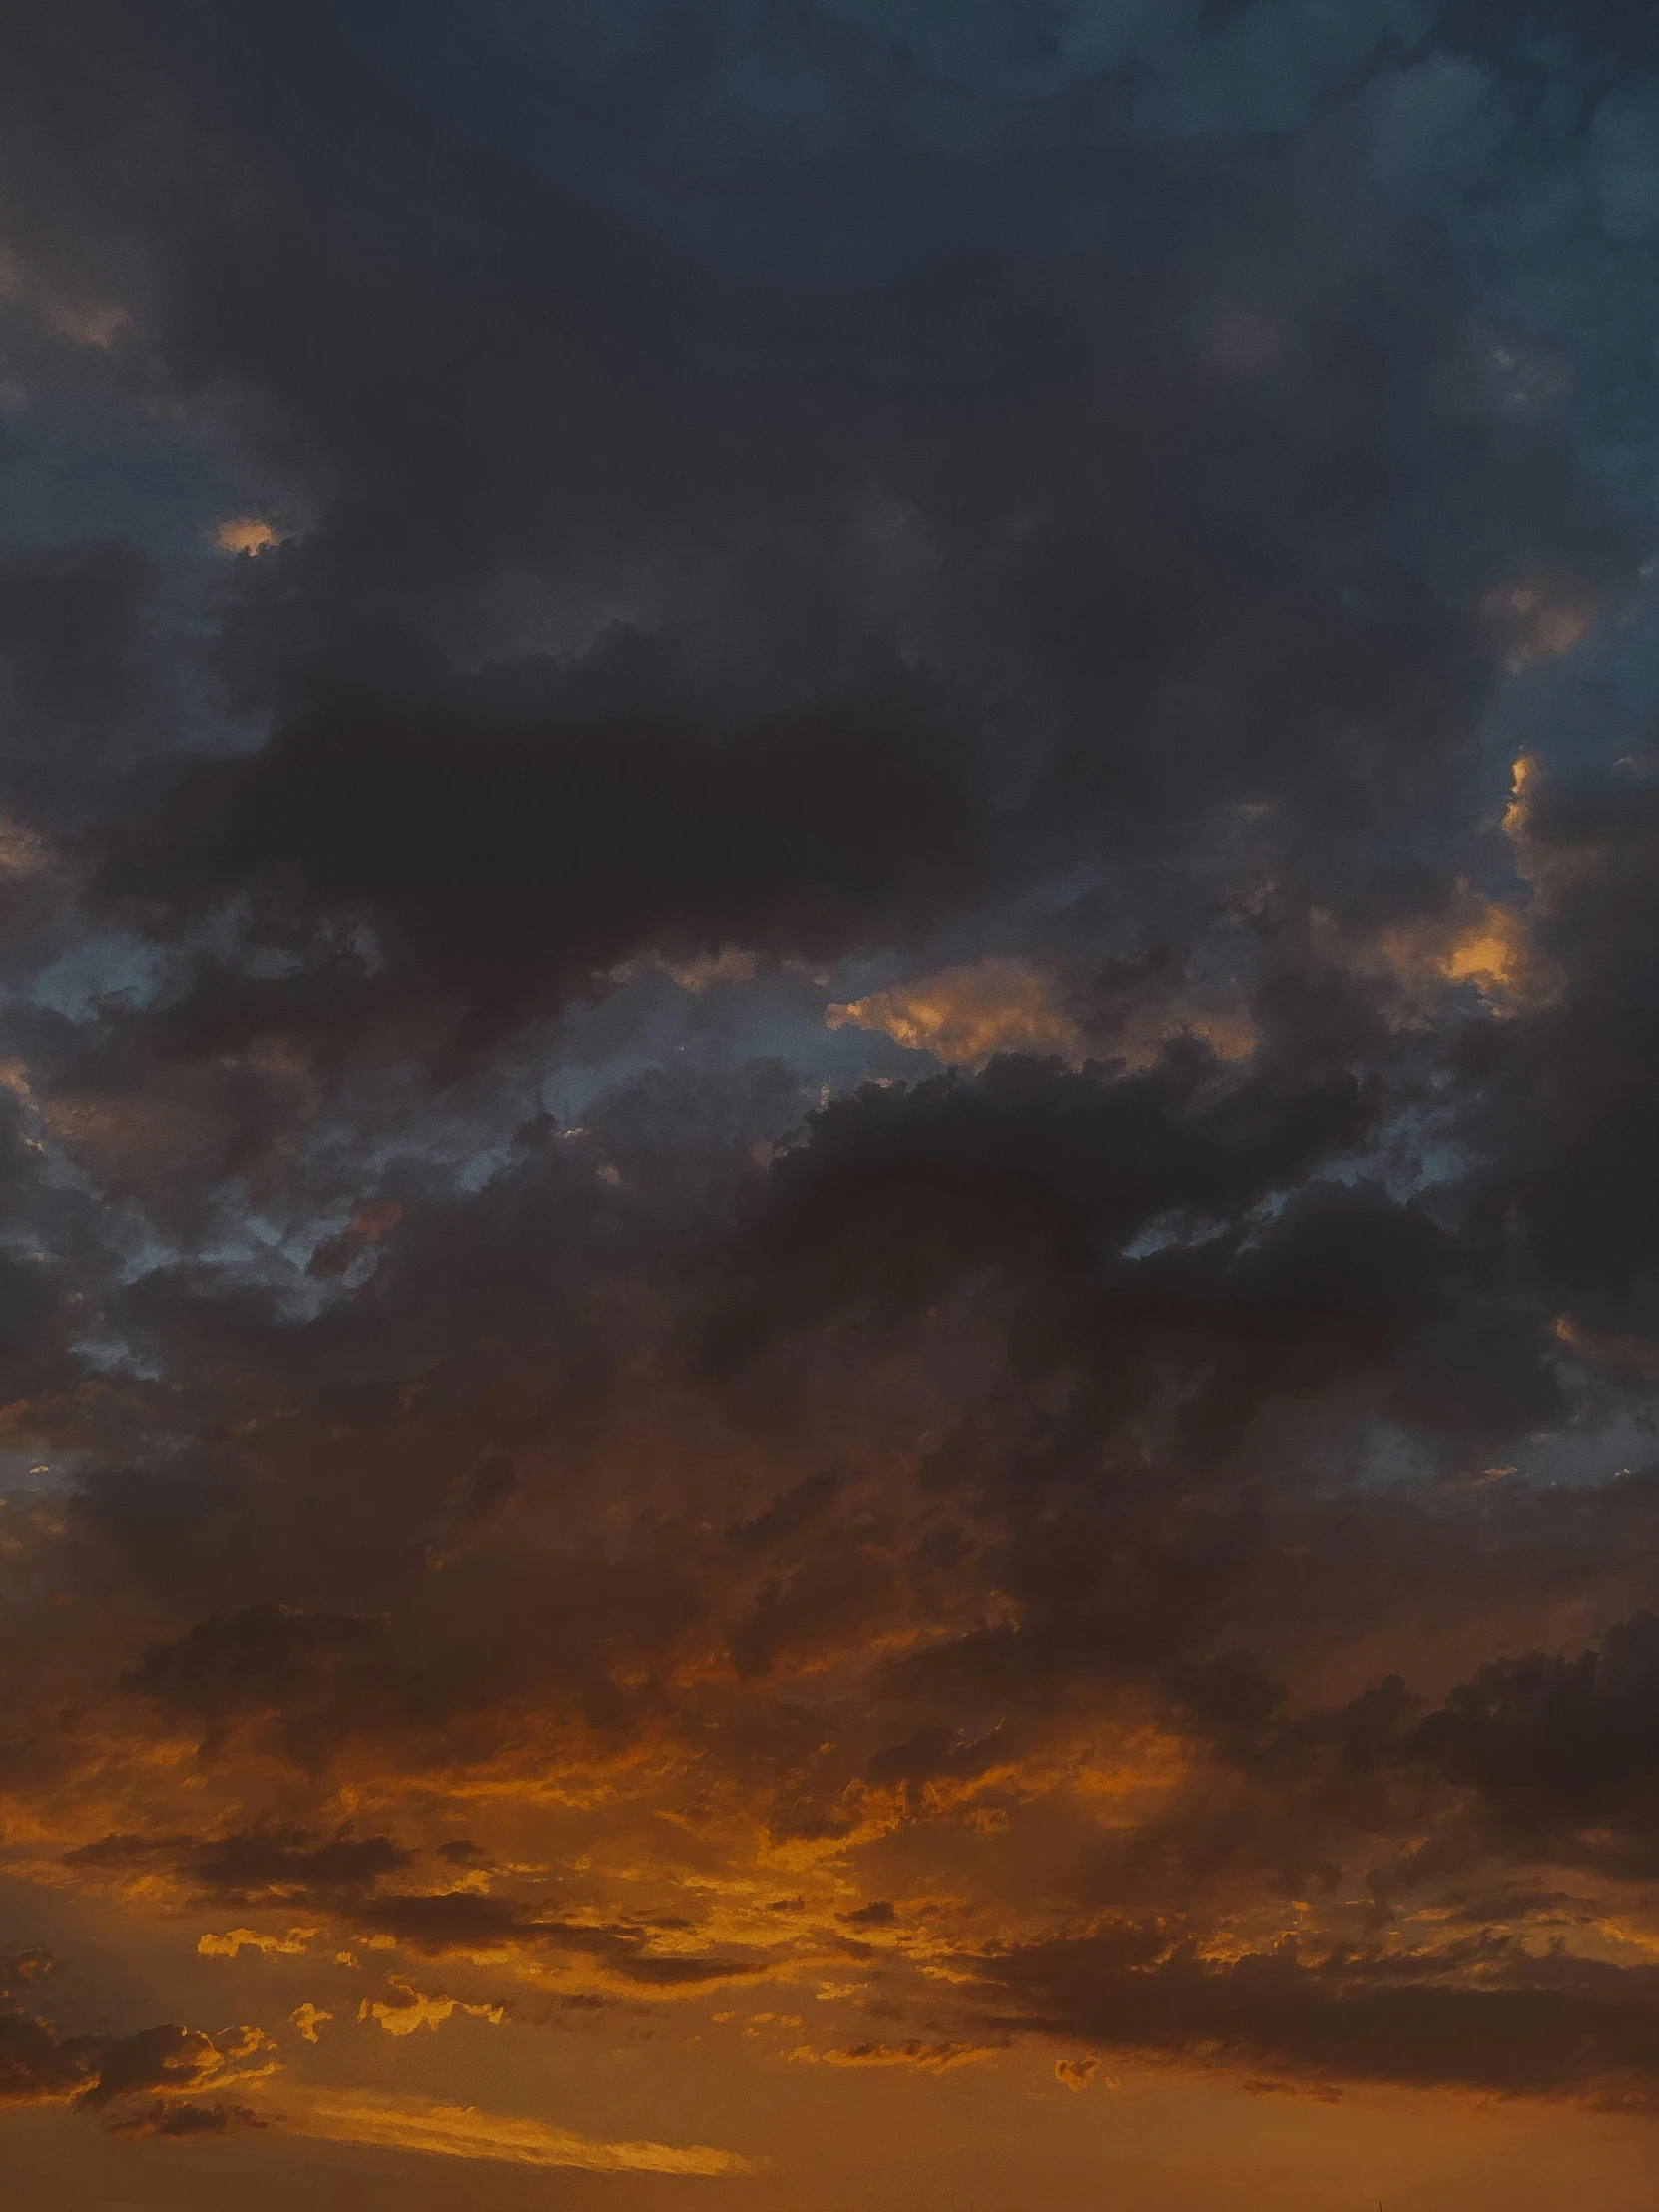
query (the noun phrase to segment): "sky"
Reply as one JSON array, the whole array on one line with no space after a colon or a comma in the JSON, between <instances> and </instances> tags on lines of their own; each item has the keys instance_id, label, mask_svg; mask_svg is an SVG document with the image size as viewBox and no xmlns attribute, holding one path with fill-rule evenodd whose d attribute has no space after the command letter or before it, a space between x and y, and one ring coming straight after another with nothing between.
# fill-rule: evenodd
<instances>
[{"instance_id":1,"label":"sky","mask_svg":"<svg viewBox=\"0 0 1659 2212\"><path fill-rule=\"evenodd\" d=\"M0 12L0 2169L24 2212L1371 2212L1650 2207L1659 2101L1659 24L1618 0L14 0Z\"/></svg>"}]
</instances>

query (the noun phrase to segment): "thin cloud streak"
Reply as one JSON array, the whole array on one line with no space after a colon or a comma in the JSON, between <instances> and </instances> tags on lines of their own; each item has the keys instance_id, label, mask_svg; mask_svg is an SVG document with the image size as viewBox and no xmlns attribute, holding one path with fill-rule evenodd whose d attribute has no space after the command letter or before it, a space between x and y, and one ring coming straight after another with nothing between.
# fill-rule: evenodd
<instances>
[{"instance_id":1,"label":"thin cloud streak","mask_svg":"<svg viewBox=\"0 0 1659 2212\"><path fill-rule=\"evenodd\" d=\"M315 2138L438 2157L544 2168L574 2168L593 2172L712 2177L751 2174L755 2167L735 2153L699 2146L680 2148L645 2141L601 2142L533 2119L483 2112L472 2107L358 2091L317 2089L283 2109L279 2125Z\"/></svg>"}]
</instances>

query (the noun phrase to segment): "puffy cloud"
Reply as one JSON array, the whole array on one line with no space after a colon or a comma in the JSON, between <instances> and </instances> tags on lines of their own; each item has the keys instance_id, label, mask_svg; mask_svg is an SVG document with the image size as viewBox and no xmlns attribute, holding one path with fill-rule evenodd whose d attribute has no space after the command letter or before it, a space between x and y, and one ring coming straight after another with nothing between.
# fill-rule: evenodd
<instances>
[{"instance_id":1,"label":"puffy cloud","mask_svg":"<svg viewBox=\"0 0 1659 2212\"><path fill-rule=\"evenodd\" d=\"M108 2044L100 2053L96 2080L80 2094L79 2102L88 2109L102 2109L134 2095L160 2091L168 2099L234 2082L267 2078L276 2068L264 2055L272 2047L269 2039L254 2027L232 2032L220 2042L198 2031L168 2025L148 2029Z\"/></svg>"},{"instance_id":2,"label":"puffy cloud","mask_svg":"<svg viewBox=\"0 0 1659 2212\"><path fill-rule=\"evenodd\" d=\"M826 1023L833 1029L850 1024L884 1031L899 1044L927 1051L946 1063L976 1065L1001 1052L1052 1052L1067 1058L1076 1052L1080 1035L1045 977L1021 961L994 958L909 985L895 986L827 1010Z\"/></svg>"},{"instance_id":3,"label":"puffy cloud","mask_svg":"<svg viewBox=\"0 0 1659 2212\"><path fill-rule=\"evenodd\" d=\"M7 2103L28 2104L62 2101L83 2093L96 2082L99 2046L95 2038L84 2036L63 2038L19 2000L53 1964L45 1952L35 1951L0 1955L0 2099Z\"/></svg>"},{"instance_id":4,"label":"puffy cloud","mask_svg":"<svg viewBox=\"0 0 1659 2212\"><path fill-rule=\"evenodd\" d=\"M320 2040L320 2028L334 2018L333 2014L307 2001L294 2009L288 2018L303 2040L314 2045Z\"/></svg>"},{"instance_id":5,"label":"puffy cloud","mask_svg":"<svg viewBox=\"0 0 1659 2212\"><path fill-rule=\"evenodd\" d=\"M213 529L213 542L222 551L234 554L259 554L280 541L280 534L271 523L260 517L246 516L231 516L220 521Z\"/></svg>"},{"instance_id":6,"label":"puffy cloud","mask_svg":"<svg viewBox=\"0 0 1659 2212\"><path fill-rule=\"evenodd\" d=\"M1454 1686L1440 1708L1421 1719L1412 1747L1419 1758L1453 1783L1480 1792L1496 1828L1517 1852L1564 1861L1598 1861L1630 1877L1646 1879L1655 1796L1659 1791L1659 1731L1655 1724L1654 1678L1659 1667L1659 1619L1645 1611L1608 1628L1599 1646L1573 1655L1535 1653L1487 1662L1470 1682Z\"/></svg>"},{"instance_id":7,"label":"puffy cloud","mask_svg":"<svg viewBox=\"0 0 1659 2212\"><path fill-rule=\"evenodd\" d=\"M206 1933L198 1938L197 1950L203 1956L236 1958L244 1947L255 1949L267 1957L305 1954L310 1939L319 1932L313 1928L290 1928L285 1937L269 1933L237 1928L222 1936Z\"/></svg>"},{"instance_id":8,"label":"puffy cloud","mask_svg":"<svg viewBox=\"0 0 1659 2212\"><path fill-rule=\"evenodd\" d=\"M273 2046L258 2029L230 2030L217 2039L175 2024L157 2026L126 2036L61 2032L29 2002L56 1964L45 1952L31 1951L0 1955L0 2104L29 2105L73 2102L79 2109L106 2113L106 2125L113 2134L184 2137L262 2123L248 2106L220 2101L205 2106L192 2101L193 2093L268 2077L276 2068L264 2054Z\"/></svg>"},{"instance_id":9,"label":"puffy cloud","mask_svg":"<svg viewBox=\"0 0 1659 2212\"><path fill-rule=\"evenodd\" d=\"M1086 2090L1099 2071L1100 2061L1097 2056L1091 2054L1073 2058L1060 2058L1055 2061L1055 2077L1064 2087L1076 2094Z\"/></svg>"},{"instance_id":10,"label":"puffy cloud","mask_svg":"<svg viewBox=\"0 0 1659 2212\"><path fill-rule=\"evenodd\" d=\"M362 1998L358 2014L359 2022L373 2018L391 2036L403 2038L423 2026L434 2032L457 2011L499 2025L506 2014L502 2004L471 2003L443 1994L429 1995L416 1990L406 1982L390 1976L391 1996L385 2000ZM315 2040L314 2031L308 2039Z\"/></svg>"}]
</instances>

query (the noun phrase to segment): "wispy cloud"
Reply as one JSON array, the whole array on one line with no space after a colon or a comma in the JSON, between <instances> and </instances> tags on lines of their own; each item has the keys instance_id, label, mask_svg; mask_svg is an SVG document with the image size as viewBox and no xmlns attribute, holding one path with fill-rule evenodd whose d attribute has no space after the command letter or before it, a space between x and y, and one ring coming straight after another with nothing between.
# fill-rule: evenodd
<instances>
[{"instance_id":1,"label":"wispy cloud","mask_svg":"<svg viewBox=\"0 0 1659 2212\"><path fill-rule=\"evenodd\" d=\"M317 2089L284 2106L279 2120L288 2130L313 2137L439 2157L547 2168L576 2168L594 2172L716 2177L754 2172L752 2163L735 2152L701 2146L674 2146L648 2141L605 2142L536 2119L483 2112L474 2107L353 2090Z\"/></svg>"}]
</instances>

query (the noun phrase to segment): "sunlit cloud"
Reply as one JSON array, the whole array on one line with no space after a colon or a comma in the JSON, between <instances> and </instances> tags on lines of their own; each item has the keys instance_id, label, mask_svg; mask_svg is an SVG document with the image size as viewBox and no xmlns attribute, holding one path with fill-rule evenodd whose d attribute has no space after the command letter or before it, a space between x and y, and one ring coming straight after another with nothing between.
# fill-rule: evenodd
<instances>
[{"instance_id":1,"label":"sunlit cloud","mask_svg":"<svg viewBox=\"0 0 1659 2212\"><path fill-rule=\"evenodd\" d=\"M1115 2088L1119 2085L1115 2078L1101 2073L1101 2059L1091 2054L1072 2058L1061 2057L1055 2061L1054 2072L1057 2081L1073 2093L1083 2093L1097 2077L1105 2088Z\"/></svg>"},{"instance_id":2,"label":"sunlit cloud","mask_svg":"<svg viewBox=\"0 0 1659 2212\"><path fill-rule=\"evenodd\" d=\"M1459 880L1439 911L1395 922L1365 936L1345 933L1330 914L1317 911L1312 917L1314 942L1323 955L1375 986L1390 1021L1399 1026L1425 1027L1437 1018L1445 990L1466 987L1488 1014L1502 1018L1549 1005L1559 996L1563 983L1559 968L1537 945L1531 912L1486 896L1473 884Z\"/></svg>"},{"instance_id":3,"label":"sunlit cloud","mask_svg":"<svg viewBox=\"0 0 1659 2212\"><path fill-rule=\"evenodd\" d=\"M473 2107L345 2089L318 2089L286 2100L279 2119L288 2130L317 2138L438 2157L542 2168L574 2168L595 2172L714 2177L752 2173L752 2163L736 2152L698 2146L678 2147L647 2141L604 2142L531 2118L483 2112Z\"/></svg>"},{"instance_id":4,"label":"sunlit cloud","mask_svg":"<svg viewBox=\"0 0 1659 2212\"><path fill-rule=\"evenodd\" d=\"M878 2068L901 2068L940 2075L964 2066L988 2062L997 2055L998 2046L912 2039L899 2043L872 2041L819 2051L803 2045L789 2054L794 2063L823 2064L841 2069Z\"/></svg>"},{"instance_id":5,"label":"sunlit cloud","mask_svg":"<svg viewBox=\"0 0 1659 2212\"><path fill-rule=\"evenodd\" d=\"M319 1932L316 1927L290 1928L285 1937L242 1928L234 1929L221 1936L205 1932L199 1938L197 1948L200 1956L234 1958L245 1948L256 1949L267 1957L304 1954L310 1941Z\"/></svg>"},{"instance_id":6,"label":"sunlit cloud","mask_svg":"<svg viewBox=\"0 0 1659 2212\"><path fill-rule=\"evenodd\" d=\"M950 1064L978 1066L998 1052L1044 1052L1072 1058L1081 1052L1080 1033L1049 977L1022 960L994 956L971 966L952 967L913 984L895 985L858 1000L829 1006L824 1020L830 1029L854 1026L882 1032L901 1045L928 1052Z\"/></svg>"},{"instance_id":7,"label":"sunlit cloud","mask_svg":"<svg viewBox=\"0 0 1659 2212\"><path fill-rule=\"evenodd\" d=\"M211 533L213 543L223 552L238 555L259 555L281 541L282 533L267 519L250 515L232 515L215 524Z\"/></svg>"},{"instance_id":8,"label":"sunlit cloud","mask_svg":"<svg viewBox=\"0 0 1659 2212\"><path fill-rule=\"evenodd\" d=\"M423 2026L434 2032L458 2010L464 2015L485 2020L492 2025L500 2025L506 2014L502 2004L469 2003L444 1994L427 1995L395 1977L390 1977L391 1996L385 2000L362 1998L357 2014L359 2022L375 2020L388 2034L402 2039Z\"/></svg>"},{"instance_id":9,"label":"sunlit cloud","mask_svg":"<svg viewBox=\"0 0 1659 2212\"><path fill-rule=\"evenodd\" d=\"M1134 1067L1151 1063L1168 1042L1181 1035L1196 1036L1224 1060L1247 1058L1255 1046L1255 1035L1244 1009L1202 1005L1183 996L1135 1007L1114 1026L1090 1032L1053 975L1023 959L995 956L827 1008L825 1019L830 1029L857 1027L882 1033L900 1045L927 1052L948 1065L977 1069L1000 1052L1054 1055L1076 1066L1092 1055L1121 1057Z\"/></svg>"}]
</instances>

